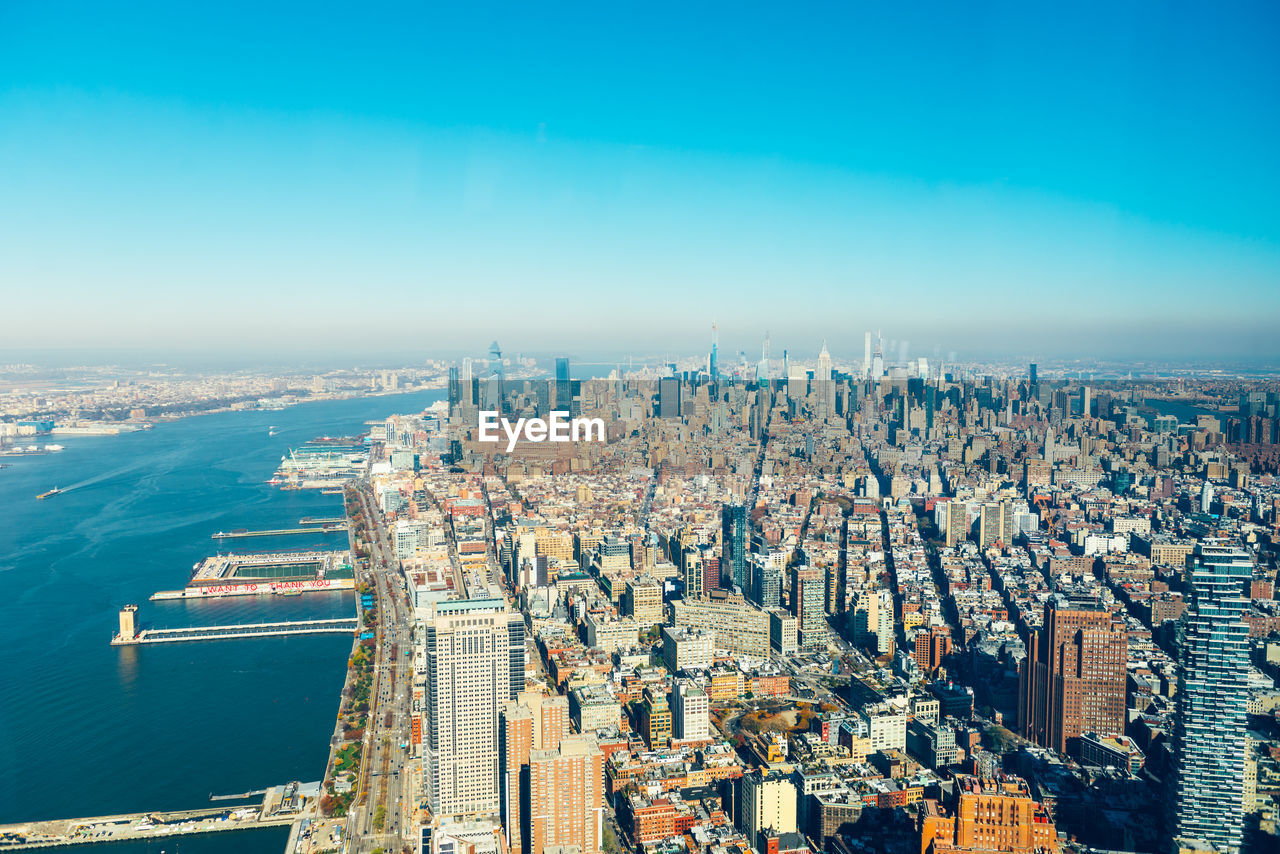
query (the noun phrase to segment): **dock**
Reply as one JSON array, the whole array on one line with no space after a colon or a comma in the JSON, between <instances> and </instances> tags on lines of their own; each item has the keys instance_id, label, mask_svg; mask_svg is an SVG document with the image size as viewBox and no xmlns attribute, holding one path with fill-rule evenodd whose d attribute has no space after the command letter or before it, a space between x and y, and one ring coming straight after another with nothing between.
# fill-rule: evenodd
<instances>
[{"instance_id":1,"label":"dock","mask_svg":"<svg viewBox=\"0 0 1280 854\"><path fill-rule=\"evenodd\" d=\"M313 813L319 794L319 783L291 783L265 790L266 798L261 806L207 808L166 812L144 812L122 815L37 821L0 825L0 851L34 849L79 844L97 844L108 842L167 838L172 836L255 829L295 824Z\"/></svg>"},{"instance_id":2,"label":"dock","mask_svg":"<svg viewBox=\"0 0 1280 854\"><path fill-rule=\"evenodd\" d=\"M307 526L324 525L337 525L345 528L348 522L346 516L341 517L319 518L309 517L305 517L299 520L299 525Z\"/></svg>"},{"instance_id":3,"label":"dock","mask_svg":"<svg viewBox=\"0 0 1280 854\"><path fill-rule=\"evenodd\" d=\"M261 796L267 794L268 790L264 789L262 790L256 790L242 793L218 795L210 794L209 800L213 802L231 800L246 800L257 796Z\"/></svg>"},{"instance_id":4,"label":"dock","mask_svg":"<svg viewBox=\"0 0 1280 854\"><path fill-rule=\"evenodd\" d=\"M211 539L228 539L273 536L338 533L346 531L346 525L338 523L317 523L309 527L249 531L251 530L219 531L211 535Z\"/></svg>"},{"instance_id":5,"label":"dock","mask_svg":"<svg viewBox=\"0 0 1280 854\"><path fill-rule=\"evenodd\" d=\"M119 631L111 641L111 645L116 646L257 637L311 634L349 634L355 632L359 625L359 620L355 617L327 619L165 629L144 629L134 632Z\"/></svg>"}]
</instances>

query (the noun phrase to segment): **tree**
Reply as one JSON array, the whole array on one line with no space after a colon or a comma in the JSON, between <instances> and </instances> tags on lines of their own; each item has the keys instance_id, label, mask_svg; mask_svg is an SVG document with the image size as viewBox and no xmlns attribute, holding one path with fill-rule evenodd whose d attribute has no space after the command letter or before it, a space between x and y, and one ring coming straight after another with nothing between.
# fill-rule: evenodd
<instances>
[{"instance_id":1,"label":"tree","mask_svg":"<svg viewBox=\"0 0 1280 854\"><path fill-rule=\"evenodd\" d=\"M993 752L1000 754L1011 752L1018 746L1018 738L1013 732L1002 726L993 725L987 728L986 733L991 745Z\"/></svg>"},{"instance_id":2,"label":"tree","mask_svg":"<svg viewBox=\"0 0 1280 854\"><path fill-rule=\"evenodd\" d=\"M608 854L619 854L620 850L616 836L609 825L605 824L603 830L603 850Z\"/></svg>"}]
</instances>

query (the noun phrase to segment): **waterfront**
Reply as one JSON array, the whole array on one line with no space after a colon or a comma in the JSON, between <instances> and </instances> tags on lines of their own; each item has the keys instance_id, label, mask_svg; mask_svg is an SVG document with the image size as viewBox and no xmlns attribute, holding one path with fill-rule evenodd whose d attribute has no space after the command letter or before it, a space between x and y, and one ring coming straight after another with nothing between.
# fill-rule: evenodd
<instances>
[{"instance_id":1,"label":"waterfront","mask_svg":"<svg viewBox=\"0 0 1280 854\"><path fill-rule=\"evenodd\" d=\"M147 602L152 592L184 585L194 561L228 548L209 538L217 529L294 527L301 518L339 515L342 498L313 491L280 491L264 483L287 448L319 435L360 432L364 420L420 409L441 393L427 393L304 404L283 411L223 413L186 419L127 436L70 438L62 454L18 460L0 472L0 596L6 604L0 627L0 726L0 757L7 769L0 784L0 822L207 806L209 795L258 789L293 779L318 780L323 772L351 640L336 635L263 638L132 648L109 647L119 606L136 601L142 623L165 627L349 616L354 610L353 593L164 602ZM236 545L238 551L331 546L332 537L314 536L264 537ZM267 831L238 835L236 849L278 851L282 841ZM66 491L43 502L34 497L56 484Z\"/></svg>"},{"instance_id":2,"label":"waterfront","mask_svg":"<svg viewBox=\"0 0 1280 854\"><path fill-rule=\"evenodd\" d=\"M1199 404L1178 400L1153 398L1144 401L1144 405L1162 415L1172 415L1178 418L1181 424L1195 425L1198 415L1211 415L1218 419L1220 430L1225 424L1226 419L1232 413L1223 413Z\"/></svg>"}]
</instances>

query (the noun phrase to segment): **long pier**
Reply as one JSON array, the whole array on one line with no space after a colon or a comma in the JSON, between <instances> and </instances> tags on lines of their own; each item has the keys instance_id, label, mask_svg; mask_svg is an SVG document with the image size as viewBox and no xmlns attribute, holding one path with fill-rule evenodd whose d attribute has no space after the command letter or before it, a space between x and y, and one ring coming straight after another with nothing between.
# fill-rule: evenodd
<instances>
[{"instance_id":1,"label":"long pier","mask_svg":"<svg viewBox=\"0 0 1280 854\"><path fill-rule=\"evenodd\" d=\"M115 646L240 638L305 634L348 634L357 630L360 621L355 617L328 619L165 629L144 629L129 637L117 632L110 643Z\"/></svg>"},{"instance_id":2,"label":"long pier","mask_svg":"<svg viewBox=\"0 0 1280 854\"><path fill-rule=\"evenodd\" d=\"M304 526L311 525L339 525L345 527L348 523L348 519L344 516L340 517L319 518L311 517L305 517L300 520L299 524Z\"/></svg>"},{"instance_id":3,"label":"long pier","mask_svg":"<svg viewBox=\"0 0 1280 854\"><path fill-rule=\"evenodd\" d=\"M314 816L318 783L304 784L292 783L264 790L265 798L261 806L207 808L165 812L157 811L99 817L47 820L0 825L0 851L19 850L142 839L161 839L173 836L225 831L247 830L296 824L302 819Z\"/></svg>"},{"instance_id":4,"label":"long pier","mask_svg":"<svg viewBox=\"0 0 1280 854\"><path fill-rule=\"evenodd\" d=\"M209 799L212 802L231 800L245 800L254 797L266 794L268 790L264 789L236 794L231 794L215 795L211 793Z\"/></svg>"},{"instance_id":5,"label":"long pier","mask_svg":"<svg viewBox=\"0 0 1280 854\"><path fill-rule=\"evenodd\" d=\"M218 531L211 535L211 539L228 539L272 536L337 533L346 531L346 526L335 523L326 523L306 527L249 531L250 530L224 531Z\"/></svg>"}]
</instances>

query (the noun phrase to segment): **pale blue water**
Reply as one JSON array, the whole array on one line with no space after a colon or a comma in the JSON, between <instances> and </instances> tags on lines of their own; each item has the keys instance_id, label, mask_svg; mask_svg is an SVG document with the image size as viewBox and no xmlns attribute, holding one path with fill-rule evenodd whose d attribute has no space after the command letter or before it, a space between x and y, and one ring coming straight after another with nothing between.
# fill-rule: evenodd
<instances>
[{"instance_id":1,"label":"pale blue water","mask_svg":"<svg viewBox=\"0 0 1280 854\"><path fill-rule=\"evenodd\" d=\"M315 535L214 542L209 535L218 529L293 527L302 516L340 516L342 498L313 491L284 492L264 484L287 448L323 434L361 433L364 421L399 412L417 412L442 395L431 393L305 404L275 412L237 412L190 418L126 436L56 438L67 450L42 457L0 460L0 631L0 823L42 818L87 816L209 806L208 795L256 790L295 779L316 781L323 773L351 639L339 636L248 639L125 648L108 646L122 604L139 603L142 622L162 626L326 617L354 613L353 593L312 594L299 597L242 597L200 602L148 602L151 592L182 587L197 560L221 550L260 551L302 547L345 547L345 537ZM140 851L280 851L284 835L265 831L135 846ZM68 491L41 502L34 497L56 484Z\"/></svg>"},{"instance_id":2,"label":"pale blue water","mask_svg":"<svg viewBox=\"0 0 1280 854\"><path fill-rule=\"evenodd\" d=\"M1172 415L1178 418L1180 423L1194 425L1198 416L1204 414L1212 415L1219 420L1220 430L1225 424L1225 416L1214 410L1181 401L1175 400L1147 399L1144 403L1161 414Z\"/></svg>"}]
</instances>

